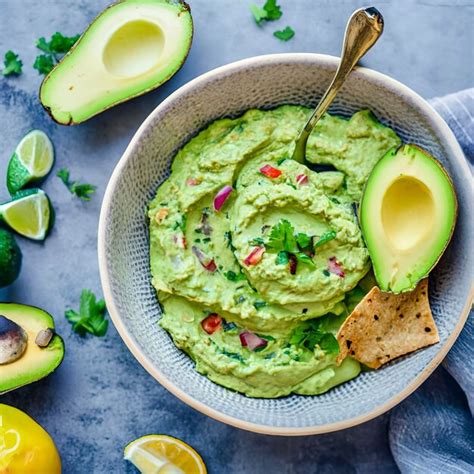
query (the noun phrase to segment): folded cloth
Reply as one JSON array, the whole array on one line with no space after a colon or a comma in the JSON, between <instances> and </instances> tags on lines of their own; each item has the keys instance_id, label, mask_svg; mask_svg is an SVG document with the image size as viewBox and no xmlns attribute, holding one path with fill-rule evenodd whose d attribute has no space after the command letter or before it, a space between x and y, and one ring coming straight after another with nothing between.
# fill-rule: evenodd
<instances>
[{"instance_id":1,"label":"folded cloth","mask_svg":"<svg viewBox=\"0 0 474 474\"><path fill-rule=\"evenodd\" d=\"M474 312L471 312L461 334L443 362L443 367L438 368L428 381L406 400L392 411L389 432L390 447L395 460L402 473L474 473L474 358L471 353L474 342ZM474 88L440 98L431 99L431 104L443 117L455 134L473 170L474 163Z\"/></svg>"}]
</instances>

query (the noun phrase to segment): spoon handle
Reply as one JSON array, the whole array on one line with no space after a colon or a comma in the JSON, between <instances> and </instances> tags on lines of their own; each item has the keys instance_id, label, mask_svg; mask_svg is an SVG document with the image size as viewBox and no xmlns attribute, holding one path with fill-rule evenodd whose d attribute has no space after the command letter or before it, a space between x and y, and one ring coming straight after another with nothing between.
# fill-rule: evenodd
<instances>
[{"instance_id":1,"label":"spoon handle","mask_svg":"<svg viewBox=\"0 0 474 474\"><path fill-rule=\"evenodd\" d=\"M380 12L374 7L357 9L351 16L346 27L342 51L341 60L335 75L330 85L309 119L302 130L296 142L295 149L293 153L293 159L303 162L306 153L306 145L310 134L321 117L327 110L355 65L375 43L383 32L383 18Z\"/></svg>"}]
</instances>

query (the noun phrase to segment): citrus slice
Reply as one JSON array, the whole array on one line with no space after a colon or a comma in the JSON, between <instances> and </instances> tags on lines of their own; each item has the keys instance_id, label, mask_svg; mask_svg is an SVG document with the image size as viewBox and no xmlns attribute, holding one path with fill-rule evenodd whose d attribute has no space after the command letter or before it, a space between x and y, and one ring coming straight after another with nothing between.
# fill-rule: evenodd
<instances>
[{"instance_id":1,"label":"citrus slice","mask_svg":"<svg viewBox=\"0 0 474 474\"><path fill-rule=\"evenodd\" d=\"M13 196L12 200L0 205L0 218L13 230L19 234L34 240L44 240L53 222L53 210L50 202L45 192L40 189L33 189L29 190L24 190L19 192Z\"/></svg>"},{"instance_id":2,"label":"citrus slice","mask_svg":"<svg viewBox=\"0 0 474 474\"><path fill-rule=\"evenodd\" d=\"M46 134L39 130L32 130L21 140L16 149L9 162L7 173L7 187L11 195L13 195L30 183L37 181L43 178L50 172L54 162L54 149L50 140Z\"/></svg>"},{"instance_id":3,"label":"citrus slice","mask_svg":"<svg viewBox=\"0 0 474 474\"><path fill-rule=\"evenodd\" d=\"M207 474L207 469L200 455L191 447L182 441L173 437L165 435L148 435L137 439L126 446L123 458L133 463L142 474Z\"/></svg>"}]
</instances>

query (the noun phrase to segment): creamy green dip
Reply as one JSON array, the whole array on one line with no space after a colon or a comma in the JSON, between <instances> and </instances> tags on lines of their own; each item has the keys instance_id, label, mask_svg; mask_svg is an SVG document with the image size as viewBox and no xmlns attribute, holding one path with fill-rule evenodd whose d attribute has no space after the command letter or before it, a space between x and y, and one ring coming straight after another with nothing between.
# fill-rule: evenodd
<instances>
[{"instance_id":1,"label":"creamy green dip","mask_svg":"<svg viewBox=\"0 0 474 474\"><path fill-rule=\"evenodd\" d=\"M308 143L306 165L290 159L295 140L311 110L302 107L286 105L270 111L250 110L239 118L218 120L187 143L174 158L170 177L160 186L149 208L152 282L157 291L163 314L160 324L169 332L177 346L187 352L195 360L197 370L215 382L253 397L276 397L291 394L318 394L359 375L359 363L347 357L339 367L335 361L338 349L334 336L348 314L370 286L366 281L371 263L355 216L353 203L359 200L366 180L373 166L391 148L400 144L400 140L392 130L380 124L369 111L356 112L350 120L327 114L317 125ZM231 185L232 190L220 208L215 198ZM321 171L321 164L334 166L332 170Z\"/></svg>"}]
</instances>

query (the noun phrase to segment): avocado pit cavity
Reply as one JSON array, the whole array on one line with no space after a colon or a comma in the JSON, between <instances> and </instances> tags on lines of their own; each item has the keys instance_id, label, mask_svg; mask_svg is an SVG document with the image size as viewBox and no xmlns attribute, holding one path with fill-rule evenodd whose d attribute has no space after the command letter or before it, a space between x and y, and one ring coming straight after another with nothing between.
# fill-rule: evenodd
<instances>
[{"instance_id":1,"label":"avocado pit cavity","mask_svg":"<svg viewBox=\"0 0 474 474\"><path fill-rule=\"evenodd\" d=\"M24 353L26 349L28 340L28 336L25 330L20 326L14 322L2 315L0 315L0 365L9 364L19 359Z\"/></svg>"}]
</instances>

